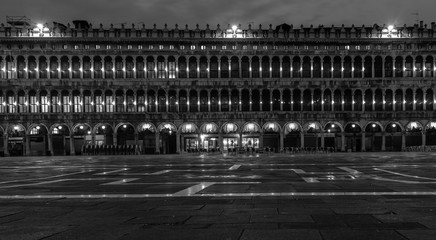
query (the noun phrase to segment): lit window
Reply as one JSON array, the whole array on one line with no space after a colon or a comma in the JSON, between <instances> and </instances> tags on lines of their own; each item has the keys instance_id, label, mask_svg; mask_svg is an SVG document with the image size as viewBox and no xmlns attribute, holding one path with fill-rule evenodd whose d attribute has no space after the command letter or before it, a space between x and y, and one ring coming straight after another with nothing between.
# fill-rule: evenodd
<instances>
[{"instance_id":1,"label":"lit window","mask_svg":"<svg viewBox=\"0 0 436 240\"><path fill-rule=\"evenodd\" d=\"M318 50L319 48L319 46L315 45L314 48L314 50Z\"/></svg>"},{"instance_id":2,"label":"lit window","mask_svg":"<svg viewBox=\"0 0 436 240\"><path fill-rule=\"evenodd\" d=\"M169 48L169 49L173 50L174 49L174 45L170 45Z\"/></svg>"},{"instance_id":3,"label":"lit window","mask_svg":"<svg viewBox=\"0 0 436 240\"><path fill-rule=\"evenodd\" d=\"M100 45L95 45L95 49L100 49Z\"/></svg>"},{"instance_id":4,"label":"lit window","mask_svg":"<svg viewBox=\"0 0 436 240\"><path fill-rule=\"evenodd\" d=\"M180 50L184 50L186 48L184 47L186 46L182 45L180 46Z\"/></svg>"},{"instance_id":5,"label":"lit window","mask_svg":"<svg viewBox=\"0 0 436 240\"><path fill-rule=\"evenodd\" d=\"M235 50L237 49L237 46L232 46L232 49Z\"/></svg>"},{"instance_id":6,"label":"lit window","mask_svg":"<svg viewBox=\"0 0 436 240\"><path fill-rule=\"evenodd\" d=\"M143 46L142 45L138 45L138 49L143 49Z\"/></svg>"},{"instance_id":7,"label":"lit window","mask_svg":"<svg viewBox=\"0 0 436 240\"><path fill-rule=\"evenodd\" d=\"M279 49L278 48L278 46L274 45L273 48L275 50Z\"/></svg>"},{"instance_id":8,"label":"lit window","mask_svg":"<svg viewBox=\"0 0 436 240\"><path fill-rule=\"evenodd\" d=\"M247 50L247 46L245 45L243 45L243 50Z\"/></svg>"},{"instance_id":9,"label":"lit window","mask_svg":"<svg viewBox=\"0 0 436 240\"><path fill-rule=\"evenodd\" d=\"M117 45L117 49L122 49L122 46L121 45Z\"/></svg>"},{"instance_id":10,"label":"lit window","mask_svg":"<svg viewBox=\"0 0 436 240\"><path fill-rule=\"evenodd\" d=\"M159 45L159 49L161 50L165 48L164 47L163 45Z\"/></svg>"},{"instance_id":11,"label":"lit window","mask_svg":"<svg viewBox=\"0 0 436 240\"><path fill-rule=\"evenodd\" d=\"M195 50L195 45L191 45L190 48L191 50Z\"/></svg>"},{"instance_id":12,"label":"lit window","mask_svg":"<svg viewBox=\"0 0 436 240\"><path fill-rule=\"evenodd\" d=\"M67 49L68 48L66 44L64 44L62 48L65 49Z\"/></svg>"},{"instance_id":13,"label":"lit window","mask_svg":"<svg viewBox=\"0 0 436 240\"><path fill-rule=\"evenodd\" d=\"M153 49L153 45L149 45L148 48L150 50L152 50Z\"/></svg>"},{"instance_id":14,"label":"lit window","mask_svg":"<svg viewBox=\"0 0 436 240\"><path fill-rule=\"evenodd\" d=\"M85 50L86 49L89 49L89 45L84 45Z\"/></svg>"},{"instance_id":15,"label":"lit window","mask_svg":"<svg viewBox=\"0 0 436 240\"><path fill-rule=\"evenodd\" d=\"M202 45L201 44L201 48L200 46L201 50L205 50L206 48L206 46Z\"/></svg>"},{"instance_id":16,"label":"lit window","mask_svg":"<svg viewBox=\"0 0 436 240\"><path fill-rule=\"evenodd\" d=\"M368 44L365 48L366 50L370 50L371 48L370 44L369 46Z\"/></svg>"},{"instance_id":17,"label":"lit window","mask_svg":"<svg viewBox=\"0 0 436 240\"><path fill-rule=\"evenodd\" d=\"M111 45L107 45L106 48L107 49L111 49Z\"/></svg>"},{"instance_id":18,"label":"lit window","mask_svg":"<svg viewBox=\"0 0 436 240\"><path fill-rule=\"evenodd\" d=\"M214 45L212 46L211 47L212 50L216 50L216 46Z\"/></svg>"},{"instance_id":19,"label":"lit window","mask_svg":"<svg viewBox=\"0 0 436 240\"><path fill-rule=\"evenodd\" d=\"M253 50L257 50L257 47L259 46L253 46Z\"/></svg>"},{"instance_id":20,"label":"lit window","mask_svg":"<svg viewBox=\"0 0 436 240\"><path fill-rule=\"evenodd\" d=\"M222 50L226 50L226 46L222 46Z\"/></svg>"},{"instance_id":21,"label":"lit window","mask_svg":"<svg viewBox=\"0 0 436 240\"><path fill-rule=\"evenodd\" d=\"M349 50L350 48L349 44L348 46L347 44L345 47L346 50Z\"/></svg>"},{"instance_id":22,"label":"lit window","mask_svg":"<svg viewBox=\"0 0 436 240\"><path fill-rule=\"evenodd\" d=\"M74 45L74 49L77 49L75 50L79 49L79 46L78 45Z\"/></svg>"},{"instance_id":23,"label":"lit window","mask_svg":"<svg viewBox=\"0 0 436 240\"><path fill-rule=\"evenodd\" d=\"M132 49L132 45L128 45L127 48L128 49Z\"/></svg>"},{"instance_id":24,"label":"lit window","mask_svg":"<svg viewBox=\"0 0 436 240\"><path fill-rule=\"evenodd\" d=\"M356 51L357 50L360 50L361 49L359 45L355 46Z\"/></svg>"},{"instance_id":25,"label":"lit window","mask_svg":"<svg viewBox=\"0 0 436 240\"><path fill-rule=\"evenodd\" d=\"M268 46L263 46L263 49L266 50L268 49Z\"/></svg>"}]
</instances>

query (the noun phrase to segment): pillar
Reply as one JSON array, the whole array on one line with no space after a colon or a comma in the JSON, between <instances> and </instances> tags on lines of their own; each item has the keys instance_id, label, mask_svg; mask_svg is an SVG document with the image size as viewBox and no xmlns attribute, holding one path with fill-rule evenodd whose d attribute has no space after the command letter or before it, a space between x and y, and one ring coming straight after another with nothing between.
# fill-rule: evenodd
<instances>
[{"instance_id":1,"label":"pillar","mask_svg":"<svg viewBox=\"0 0 436 240\"><path fill-rule=\"evenodd\" d=\"M75 155L75 149L74 140L74 136L72 133L70 136L70 155L73 155L71 156Z\"/></svg>"},{"instance_id":2,"label":"pillar","mask_svg":"<svg viewBox=\"0 0 436 240\"><path fill-rule=\"evenodd\" d=\"M425 147L426 145L426 133L424 132L422 132L422 146Z\"/></svg>"},{"instance_id":3,"label":"pillar","mask_svg":"<svg viewBox=\"0 0 436 240\"><path fill-rule=\"evenodd\" d=\"M342 132L341 139L341 151L344 152L345 150L345 134L346 133Z\"/></svg>"},{"instance_id":4,"label":"pillar","mask_svg":"<svg viewBox=\"0 0 436 240\"><path fill-rule=\"evenodd\" d=\"M52 134L48 133L47 137L48 143L48 155L51 156L53 155L53 147L52 138Z\"/></svg>"},{"instance_id":5,"label":"pillar","mask_svg":"<svg viewBox=\"0 0 436 240\"><path fill-rule=\"evenodd\" d=\"M382 132L382 142L381 151L386 151L386 143L385 132ZM372 144L374 144L373 142Z\"/></svg>"},{"instance_id":6,"label":"pillar","mask_svg":"<svg viewBox=\"0 0 436 240\"><path fill-rule=\"evenodd\" d=\"M406 147L406 137L405 132L402 132L402 145L401 143L402 149Z\"/></svg>"},{"instance_id":7,"label":"pillar","mask_svg":"<svg viewBox=\"0 0 436 240\"><path fill-rule=\"evenodd\" d=\"M325 138L324 133L321 133L321 147L324 148L325 146Z\"/></svg>"},{"instance_id":8,"label":"pillar","mask_svg":"<svg viewBox=\"0 0 436 240\"><path fill-rule=\"evenodd\" d=\"M280 135L280 147L279 152L284 152L284 134L281 130Z\"/></svg>"},{"instance_id":9,"label":"pillar","mask_svg":"<svg viewBox=\"0 0 436 240\"><path fill-rule=\"evenodd\" d=\"M155 154L159 154L160 152L160 144L159 139L160 141L159 136L159 132L156 131L155 136Z\"/></svg>"},{"instance_id":10,"label":"pillar","mask_svg":"<svg viewBox=\"0 0 436 240\"><path fill-rule=\"evenodd\" d=\"M26 156L30 156L30 135L27 135L26 133L25 138L25 144L24 155Z\"/></svg>"},{"instance_id":11,"label":"pillar","mask_svg":"<svg viewBox=\"0 0 436 240\"><path fill-rule=\"evenodd\" d=\"M364 132L362 132L362 138L361 151L364 152L366 151L366 133Z\"/></svg>"},{"instance_id":12,"label":"pillar","mask_svg":"<svg viewBox=\"0 0 436 240\"><path fill-rule=\"evenodd\" d=\"M304 132L301 132L300 135L300 147L303 148L304 148L305 144L304 143Z\"/></svg>"},{"instance_id":13,"label":"pillar","mask_svg":"<svg viewBox=\"0 0 436 240\"><path fill-rule=\"evenodd\" d=\"M218 144L221 152L222 152L224 148L223 143L223 138L222 133L219 133L218 140L219 141Z\"/></svg>"},{"instance_id":14,"label":"pillar","mask_svg":"<svg viewBox=\"0 0 436 240\"><path fill-rule=\"evenodd\" d=\"M176 153L179 154L181 153L180 142L180 137L181 137L180 133L177 132L176 135Z\"/></svg>"},{"instance_id":15,"label":"pillar","mask_svg":"<svg viewBox=\"0 0 436 240\"><path fill-rule=\"evenodd\" d=\"M5 157L9 156L8 141L8 135L6 134L3 135L4 149L4 155Z\"/></svg>"}]
</instances>

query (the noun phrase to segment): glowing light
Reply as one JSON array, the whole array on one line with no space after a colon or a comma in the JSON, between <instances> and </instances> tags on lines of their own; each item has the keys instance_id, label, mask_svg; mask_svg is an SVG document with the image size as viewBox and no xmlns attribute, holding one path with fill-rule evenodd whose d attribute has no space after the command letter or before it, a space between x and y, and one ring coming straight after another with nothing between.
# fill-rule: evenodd
<instances>
[{"instance_id":1,"label":"glowing light","mask_svg":"<svg viewBox=\"0 0 436 240\"><path fill-rule=\"evenodd\" d=\"M388 28L389 32L391 32L393 30L394 26L393 25L389 25Z\"/></svg>"},{"instance_id":2,"label":"glowing light","mask_svg":"<svg viewBox=\"0 0 436 240\"><path fill-rule=\"evenodd\" d=\"M233 32L236 32L237 28L236 24L235 26L234 24L232 27Z\"/></svg>"},{"instance_id":3,"label":"glowing light","mask_svg":"<svg viewBox=\"0 0 436 240\"><path fill-rule=\"evenodd\" d=\"M44 24L39 23L36 25L38 29L42 30L44 28L43 25Z\"/></svg>"}]
</instances>

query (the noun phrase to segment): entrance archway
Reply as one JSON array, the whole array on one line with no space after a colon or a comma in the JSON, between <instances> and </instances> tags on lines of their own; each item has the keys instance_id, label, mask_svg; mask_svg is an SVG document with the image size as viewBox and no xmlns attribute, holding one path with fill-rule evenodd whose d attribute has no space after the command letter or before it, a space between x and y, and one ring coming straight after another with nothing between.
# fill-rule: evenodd
<instances>
[{"instance_id":1,"label":"entrance archway","mask_svg":"<svg viewBox=\"0 0 436 240\"><path fill-rule=\"evenodd\" d=\"M411 146L421 146L422 144L422 138L423 128L421 123L416 121L412 122L410 122L406 125L405 130L405 145L406 147Z\"/></svg>"},{"instance_id":2,"label":"entrance archway","mask_svg":"<svg viewBox=\"0 0 436 240\"><path fill-rule=\"evenodd\" d=\"M177 152L177 138L176 140L177 130L173 123L164 123L159 126L159 131L160 135L159 140L159 150L161 154L173 154Z\"/></svg>"},{"instance_id":3,"label":"entrance archway","mask_svg":"<svg viewBox=\"0 0 436 240\"><path fill-rule=\"evenodd\" d=\"M8 127L7 133L8 135L7 148L7 152L5 152L5 155L14 156L23 156L25 153L25 141L26 129L20 124L15 124L17 125L12 125Z\"/></svg>"},{"instance_id":4,"label":"entrance archway","mask_svg":"<svg viewBox=\"0 0 436 240\"><path fill-rule=\"evenodd\" d=\"M233 151L238 144L239 140L239 136L238 131L239 133L239 127L236 123L229 122L224 124L223 125L221 129L222 137L222 141L218 144L222 144L220 147L221 151Z\"/></svg>"},{"instance_id":5,"label":"entrance archway","mask_svg":"<svg viewBox=\"0 0 436 240\"><path fill-rule=\"evenodd\" d=\"M370 122L366 125L365 130L365 150L368 151L381 151L382 149L382 127L379 123L375 122Z\"/></svg>"},{"instance_id":6,"label":"entrance archway","mask_svg":"<svg viewBox=\"0 0 436 240\"><path fill-rule=\"evenodd\" d=\"M342 134L343 128L339 123L335 122L330 122L325 125L324 130L324 147L328 148L330 150L337 151L341 149L342 147Z\"/></svg>"},{"instance_id":7,"label":"entrance archway","mask_svg":"<svg viewBox=\"0 0 436 240\"><path fill-rule=\"evenodd\" d=\"M233 150L235 150L242 145L242 146L247 145L248 150L257 151L260 149L263 149L265 145L263 143L264 138L261 137L261 127L255 122L247 122L242 128L242 139L238 142L233 142ZM230 140L230 144L228 141L229 148L232 148L232 140ZM269 145L268 148L269 150Z\"/></svg>"},{"instance_id":8,"label":"entrance archway","mask_svg":"<svg viewBox=\"0 0 436 240\"><path fill-rule=\"evenodd\" d=\"M402 130L401 125L397 122L392 122L387 125L385 129L386 135L386 150L391 151L401 151L402 145Z\"/></svg>"},{"instance_id":9,"label":"entrance archway","mask_svg":"<svg viewBox=\"0 0 436 240\"><path fill-rule=\"evenodd\" d=\"M345 150L347 151L351 151L355 152L357 151L361 151L362 141L362 129L360 125L356 123L352 122L347 124L346 124L344 129L345 135Z\"/></svg>"},{"instance_id":10,"label":"entrance archway","mask_svg":"<svg viewBox=\"0 0 436 240\"><path fill-rule=\"evenodd\" d=\"M312 147L312 148L321 146L321 129L322 131L321 125L317 122L312 122L305 124L303 128L304 134L304 147Z\"/></svg>"},{"instance_id":11,"label":"entrance archway","mask_svg":"<svg viewBox=\"0 0 436 240\"><path fill-rule=\"evenodd\" d=\"M67 125L63 124L56 124L52 126L50 131L51 135L52 149L52 155L58 156L59 155L70 155L70 131Z\"/></svg>"},{"instance_id":12,"label":"entrance archway","mask_svg":"<svg viewBox=\"0 0 436 240\"><path fill-rule=\"evenodd\" d=\"M279 125L277 123L273 122L268 122L264 124L262 128L263 132L263 146L273 152L279 152L280 150L280 135L281 129ZM244 141L244 137L242 142L243 146L245 146Z\"/></svg>"},{"instance_id":13,"label":"entrance archway","mask_svg":"<svg viewBox=\"0 0 436 240\"><path fill-rule=\"evenodd\" d=\"M111 125L106 123L99 123L101 124L97 124L94 128L94 144L98 146L111 145L113 145L113 130Z\"/></svg>"},{"instance_id":14,"label":"entrance archway","mask_svg":"<svg viewBox=\"0 0 436 240\"><path fill-rule=\"evenodd\" d=\"M156 127L151 123L143 123L138 126L138 145L140 146L140 150L139 151L144 154L154 154L156 150Z\"/></svg>"},{"instance_id":15,"label":"entrance archway","mask_svg":"<svg viewBox=\"0 0 436 240\"><path fill-rule=\"evenodd\" d=\"M428 146L432 146L436 145L436 122L429 122L426 126L426 145Z\"/></svg>"},{"instance_id":16,"label":"entrance archway","mask_svg":"<svg viewBox=\"0 0 436 240\"><path fill-rule=\"evenodd\" d=\"M29 127L28 138L29 141L28 146L29 147L28 151L28 155L35 156L41 156L50 155L50 153L48 153L48 131L46 126L42 124L34 124Z\"/></svg>"},{"instance_id":17,"label":"entrance archway","mask_svg":"<svg viewBox=\"0 0 436 240\"><path fill-rule=\"evenodd\" d=\"M81 155L83 150L85 146L92 144L92 128L87 124L77 124L73 129L73 142L75 155Z\"/></svg>"},{"instance_id":18,"label":"entrance archway","mask_svg":"<svg viewBox=\"0 0 436 240\"><path fill-rule=\"evenodd\" d=\"M183 123L180 127L179 131L181 135L182 143L182 147L183 151L188 152L194 152L198 151L203 148L202 143L201 145L198 133L198 129L196 125L192 123Z\"/></svg>"},{"instance_id":19,"label":"entrance archway","mask_svg":"<svg viewBox=\"0 0 436 240\"><path fill-rule=\"evenodd\" d=\"M219 129L216 123L204 123L200 128L200 132L201 146L202 144L204 150L208 152L214 152L219 151Z\"/></svg>"},{"instance_id":20,"label":"entrance archway","mask_svg":"<svg viewBox=\"0 0 436 240\"><path fill-rule=\"evenodd\" d=\"M301 133L302 129L299 123L293 122L289 122L291 123L287 123L284 127L284 135L285 133L284 142L284 146L285 150L288 149L293 148L297 148L301 147Z\"/></svg>"}]
</instances>

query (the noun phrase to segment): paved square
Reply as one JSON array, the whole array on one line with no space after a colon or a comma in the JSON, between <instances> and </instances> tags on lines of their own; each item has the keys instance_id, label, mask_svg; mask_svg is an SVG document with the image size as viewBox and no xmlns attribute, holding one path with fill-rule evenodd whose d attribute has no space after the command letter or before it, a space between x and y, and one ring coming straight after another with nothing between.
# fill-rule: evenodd
<instances>
[{"instance_id":1,"label":"paved square","mask_svg":"<svg viewBox=\"0 0 436 240\"><path fill-rule=\"evenodd\" d=\"M136 156L132 155L116 156L36 157L0 158L0 239L325 239L433 239L436 232L436 153L336 153L298 155L283 154L239 155L235 156L211 155Z\"/></svg>"}]
</instances>

